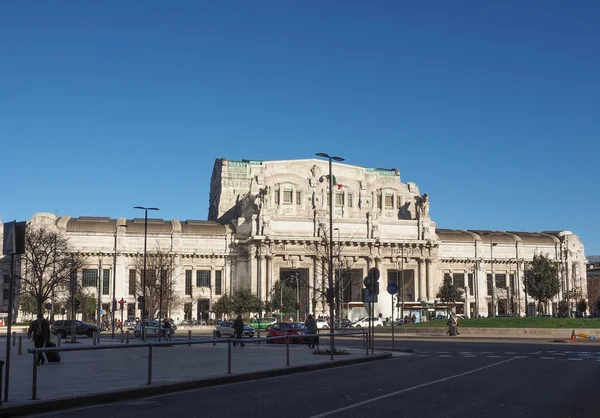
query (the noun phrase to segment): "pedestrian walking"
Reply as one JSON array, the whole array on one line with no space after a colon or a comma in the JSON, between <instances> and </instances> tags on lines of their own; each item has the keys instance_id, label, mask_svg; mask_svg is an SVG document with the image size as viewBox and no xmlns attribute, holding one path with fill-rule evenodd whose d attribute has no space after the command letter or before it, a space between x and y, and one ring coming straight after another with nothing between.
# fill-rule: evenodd
<instances>
[{"instance_id":1,"label":"pedestrian walking","mask_svg":"<svg viewBox=\"0 0 600 418\"><path fill-rule=\"evenodd\" d=\"M458 325L456 317L454 313L453 313L448 320L447 325L448 323L448 329L447 333L449 336L453 336L457 335L457 325Z\"/></svg>"},{"instance_id":2,"label":"pedestrian walking","mask_svg":"<svg viewBox=\"0 0 600 418\"><path fill-rule=\"evenodd\" d=\"M305 326L307 327L307 333L310 334L317 334L318 330L316 321L313 316L309 314L305 322ZM318 336L312 336L308 337L308 347L310 348L314 348L317 343L318 346Z\"/></svg>"},{"instance_id":3,"label":"pedestrian walking","mask_svg":"<svg viewBox=\"0 0 600 418\"><path fill-rule=\"evenodd\" d=\"M236 319L233 323L234 333L234 337L239 341L242 348L245 344L241 341L244 329L244 325L243 320L241 315L238 315ZM237 346L237 342L236 340L233 344L233 346Z\"/></svg>"},{"instance_id":4,"label":"pedestrian walking","mask_svg":"<svg viewBox=\"0 0 600 418\"><path fill-rule=\"evenodd\" d=\"M34 346L37 348L43 348L50 339L50 327L48 321L44 318L42 314L38 314L36 320L32 322L28 331L28 335L32 338L34 342ZM42 353L38 353L37 362L38 365L45 363L45 359Z\"/></svg>"}]
</instances>

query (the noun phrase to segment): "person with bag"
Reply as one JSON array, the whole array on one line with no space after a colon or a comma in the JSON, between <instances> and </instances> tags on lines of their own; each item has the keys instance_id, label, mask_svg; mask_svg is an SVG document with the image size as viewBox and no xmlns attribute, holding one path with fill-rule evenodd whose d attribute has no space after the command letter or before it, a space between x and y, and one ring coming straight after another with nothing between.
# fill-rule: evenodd
<instances>
[{"instance_id":1,"label":"person with bag","mask_svg":"<svg viewBox=\"0 0 600 418\"><path fill-rule=\"evenodd\" d=\"M241 341L243 335L244 329L244 325L243 320L241 315L238 315L236 319L233 323L234 332L234 336L236 340L240 340L240 344L243 348L245 344ZM233 343L233 346L237 346L237 341Z\"/></svg>"},{"instance_id":2,"label":"person with bag","mask_svg":"<svg viewBox=\"0 0 600 418\"><path fill-rule=\"evenodd\" d=\"M38 314L37 319L31 324L30 331L36 348L44 348L46 344L50 339L50 327L48 321L44 318L42 314ZM43 353L38 353L37 362L38 365L45 363L45 359Z\"/></svg>"},{"instance_id":3,"label":"person with bag","mask_svg":"<svg viewBox=\"0 0 600 418\"><path fill-rule=\"evenodd\" d=\"M309 313L308 317L305 322L305 326L307 327L307 333L310 334L317 334L318 330L316 321L313 316ZM312 336L308 337L308 347L310 348L314 348L316 343L317 345L318 343L318 337L316 336Z\"/></svg>"}]
</instances>

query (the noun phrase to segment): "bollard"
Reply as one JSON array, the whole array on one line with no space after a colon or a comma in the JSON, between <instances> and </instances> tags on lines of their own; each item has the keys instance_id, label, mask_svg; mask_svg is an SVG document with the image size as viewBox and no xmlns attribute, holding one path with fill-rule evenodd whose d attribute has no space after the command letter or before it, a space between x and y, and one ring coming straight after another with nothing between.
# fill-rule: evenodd
<instances>
[{"instance_id":1,"label":"bollard","mask_svg":"<svg viewBox=\"0 0 600 418\"><path fill-rule=\"evenodd\" d=\"M213 330L213 346L217 345L216 344L216 330Z\"/></svg>"},{"instance_id":2,"label":"bollard","mask_svg":"<svg viewBox=\"0 0 600 418\"><path fill-rule=\"evenodd\" d=\"M121 331L121 342L123 345L124 341L124 334L122 330Z\"/></svg>"},{"instance_id":3,"label":"bollard","mask_svg":"<svg viewBox=\"0 0 600 418\"><path fill-rule=\"evenodd\" d=\"M369 347L367 343L366 345L366 342L367 336L365 332L363 330L363 341L365 341L365 344L364 344L366 348L366 354L368 357L369 351Z\"/></svg>"},{"instance_id":4,"label":"bollard","mask_svg":"<svg viewBox=\"0 0 600 418\"><path fill-rule=\"evenodd\" d=\"M190 330L188 330L188 341L192 342L191 341L192 337L192 331ZM187 345L191 347L191 343L190 343Z\"/></svg>"},{"instance_id":5,"label":"bollard","mask_svg":"<svg viewBox=\"0 0 600 418\"><path fill-rule=\"evenodd\" d=\"M126 333L126 344L129 344L130 333L128 330Z\"/></svg>"},{"instance_id":6,"label":"bollard","mask_svg":"<svg viewBox=\"0 0 600 418\"><path fill-rule=\"evenodd\" d=\"M97 343L100 344L100 331L97 331Z\"/></svg>"},{"instance_id":7,"label":"bollard","mask_svg":"<svg viewBox=\"0 0 600 418\"><path fill-rule=\"evenodd\" d=\"M152 375L152 344L149 344L148 346L149 350L148 359L148 385L152 384L151 383Z\"/></svg>"},{"instance_id":8,"label":"bollard","mask_svg":"<svg viewBox=\"0 0 600 418\"><path fill-rule=\"evenodd\" d=\"M232 350L231 339L228 339L228 369L227 374L231 374L231 354Z\"/></svg>"},{"instance_id":9,"label":"bollard","mask_svg":"<svg viewBox=\"0 0 600 418\"><path fill-rule=\"evenodd\" d=\"M14 347L16 344L16 332L13 331L12 336L12 346Z\"/></svg>"},{"instance_id":10,"label":"bollard","mask_svg":"<svg viewBox=\"0 0 600 418\"><path fill-rule=\"evenodd\" d=\"M258 343L260 346L261 342L260 340L261 336L261 331L259 327L258 332L258 339L259 339Z\"/></svg>"},{"instance_id":11,"label":"bollard","mask_svg":"<svg viewBox=\"0 0 600 418\"><path fill-rule=\"evenodd\" d=\"M33 363L32 384L32 400L36 400L37 390L37 353L35 350L32 355L33 359Z\"/></svg>"},{"instance_id":12,"label":"bollard","mask_svg":"<svg viewBox=\"0 0 600 418\"><path fill-rule=\"evenodd\" d=\"M57 334L57 346L60 347L61 347L61 334L59 334L61 333Z\"/></svg>"},{"instance_id":13,"label":"bollard","mask_svg":"<svg viewBox=\"0 0 600 418\"><path fill-rule=\"evenodd\" d=\"M286 336L286 366L289 366L290 364L289 347L289 336Z\"/></svg>"},{"instance_id":14,"label":"bollard","mask_svg":"<svg viewBox=\"0 0 600 418\"><path fill-rule=\"evenodd\" d=\"M18 340L18 355L22 355L22 337L23 336L19 335Z\"/></svg>"},{"instance_id":15,"label":"bollard","mask_svg":"<svg viewBox=\"0 0 600 418\"><path fill-rule=\"evenodd\" d=\"M93 345L96 346L97 344L97 339L96 332L94 332L93 337Z\"/></svg>"}]
</instances>

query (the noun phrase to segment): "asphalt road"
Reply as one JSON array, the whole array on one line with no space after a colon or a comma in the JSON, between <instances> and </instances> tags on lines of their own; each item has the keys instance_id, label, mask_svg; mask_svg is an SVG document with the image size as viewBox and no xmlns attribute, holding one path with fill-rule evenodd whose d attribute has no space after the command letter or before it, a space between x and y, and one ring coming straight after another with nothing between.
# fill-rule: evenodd
<instances>
[{"instance_id":1,"label":"asphalt road","mask_svg":"<svg viewBox=\"0 0 600 418\"><path fill-rule=\"evenodd\" d=\"M597 401L600 397L600 347L566 345L450 342L446 343L418 341L413 343L419 352L409 356L397 357L389 360L190 391L43 415L47 417L120 417L126 414L147 417L183 416L221 417L369 417L373 416L442 417L600 417Z\"/></svg>"}]
</instances>

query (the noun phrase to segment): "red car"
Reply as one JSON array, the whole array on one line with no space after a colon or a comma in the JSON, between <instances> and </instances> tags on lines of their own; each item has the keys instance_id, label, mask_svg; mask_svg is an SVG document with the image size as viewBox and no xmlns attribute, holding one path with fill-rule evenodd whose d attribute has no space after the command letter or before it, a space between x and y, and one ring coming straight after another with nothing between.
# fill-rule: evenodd
<instances>
[{"instance_id":1,"label":"red car","mask_svg":"<svg viewBox=\"0 0 600 418\"><path fill-rule=\"evenodd\" d=\"M267 337L272 337L292 335L303 335L307 334L307 329L305 325L301 323L293 322L278 322L271 325L268 329ZM302 343L300 344L308 343L308 337L298 337L296 338L291 338L290 341L291 344ZM267 343L285 343L287 339L284 338L280 339L276 339L267 341Z\"/></svg>"}]
</instances>

